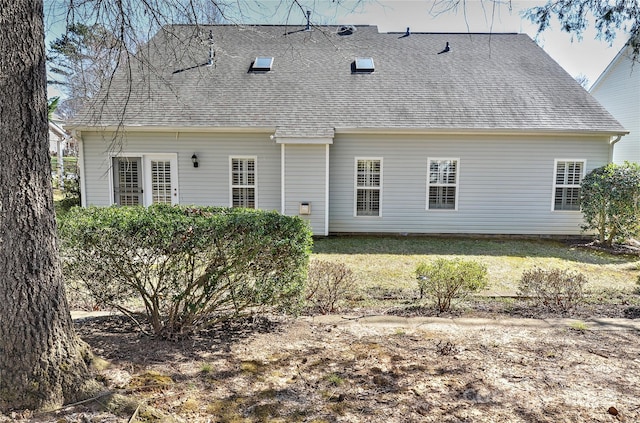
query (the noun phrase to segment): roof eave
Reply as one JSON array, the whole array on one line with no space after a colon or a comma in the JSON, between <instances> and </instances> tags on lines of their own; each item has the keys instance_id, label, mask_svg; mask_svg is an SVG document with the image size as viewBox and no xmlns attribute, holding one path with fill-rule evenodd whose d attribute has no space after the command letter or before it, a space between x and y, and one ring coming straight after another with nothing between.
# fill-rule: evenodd
<instances>
[{"instance_id":1,"label":"roof eave","mask_svg":"<svg viewBox=\"0 0 640 423\"><path fill-rule=\"evenodd\" d=\"M555 135L562 136L578 135L583 136L622 136L628 134L630 131L622 130L586 130L568 129L564 130L552 129L540 129L526 128L522 129L504 128L409 128L372 128L336 128L334 133L339 134L418 134L441 135L472 135L476 134L489 135L520 135L529 136L541 134L551 136Z\"/></svg>"},{"instance_id":2,"label":"roof eave","mask_svg":"<svg viewBox=\"0 0 640 423\"><path fill-rule=\"evenodd\" d=\"M568 129L564 130L552 129L538 129L526 128L522 129L506 128L417 128L354 127L335 127L335 134L415 134L438 135L512 135L529 136L542 135L551 136L555 135L562 136L578 135L583 136L622 136L630 133L626 130L590 130ZM261 133L276 134L277 126L259 126L253 127L245 126L229 127L207 126L171 126L149 125L107 125L103 126L93 125L68 125L67 128L82 132L152 132L156 133L165 132L194 133Z\"/></svg>"},{"instance_id":3,"label":"roof eave","mask_svg":"<svg viewBox=\"0 0 640 423\"><path fill-rule=\"evenodd\" d=\"M193 126L169 126L147 125L106 125L102 126L98 125L67 125L68 128L76 131L95 132L152 132L156 133L165 132L196 133L275 133L276 126L262 127L225 127Z\"/></svg>"}]
</instances>

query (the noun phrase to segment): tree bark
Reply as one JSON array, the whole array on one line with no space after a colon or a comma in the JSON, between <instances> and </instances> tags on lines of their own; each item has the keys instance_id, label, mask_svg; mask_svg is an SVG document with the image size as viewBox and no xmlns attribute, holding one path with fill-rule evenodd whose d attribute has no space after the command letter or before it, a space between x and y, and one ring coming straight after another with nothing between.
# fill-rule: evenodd
<instances>
[{"instance_id":1,"label":"tree bark","mask_svg":"<svg viewBox=\"0 0 640 423\"><path fill-rule=\"evenodd\" d=\"M75 335L66 300L57 247L56 227L52 193L48 143L43 7L43 0L0 0L0 134L0 412L15 409L46 409L80 398L92 384L87 362L90 355L87 346Z\"/></svg>"}]
</instances>

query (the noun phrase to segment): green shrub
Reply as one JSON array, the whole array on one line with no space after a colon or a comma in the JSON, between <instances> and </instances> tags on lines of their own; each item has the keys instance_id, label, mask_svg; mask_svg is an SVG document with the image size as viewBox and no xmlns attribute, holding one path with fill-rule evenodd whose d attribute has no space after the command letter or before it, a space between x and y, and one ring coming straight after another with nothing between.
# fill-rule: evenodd
<instances>
[{"instance_id":1,"label":"green shrub","mask_svg":"<svg viewBox=\"0 0 640 423\"><path fill-rule=\"evenodd\" d=\"M565 312L576 307L585 300L585 296L583 288L587 281L586 277L582 273L565 270L555 269L547 270L535 268L524 272L519 283L518 294L526 297L537 306L545 307L551 310L556 311Z\"/></svg>"},{"instance_id":2,"label":"green shrub","mask_svg":"<svg viewBox=\"0 0 640 423\"><path fill-rule=\"evenodd\" d=\"M416 270L420 291L421 298L425 294L431 297L435 300L435 304L439 312L444 312L450 310L452 300L462 298L471 293L485 288L487 284L487 272L486 268L483 264L473 261L467 261L459 259L446 259L440 258L429 264L425 263L419 264Z\"/></svg>"},{"instance_id":3,"label":"green shrub","mask_svg":"<svg viewBox=\"0 0 640 423\"><path fill-rule=\"evenodd\" d=\"M134 312L128 305L133 298L143 302L145 313L155 333L168 337L179 336L215 320L235 316L247 311L258 312L266 308L295 311L301 306L312 239L308 225L300 218L283 216L275 212L241 209L176 207L159 205L147 207L74 208L60 220L61 251L66 278L83 284L98 302L110 305L128 314Z\"/></svg>"},{"instance_id":4,"label":"green shrub","mask_svg":"<svg viewBox=\"0 0 640 423\"><path fill-rule=\"evenodd\" d=\"M586 231L596 230L599 243L610 246L615 242L621 243L640 234L640 227L638 223L640 216L640 165L636 163L627 163L621 165L611 164L595 169L585 176L581 184L580 197L580 204L585 222L581 229Z\"/></svg>"},{"instance_id":5,"label":"green shrub","mask_svg":"<svg viewBox=\"0 0 640 423\"><path fill-rule=\"evenodd\" d=\"M356 281L355 275L347 266L341 263L336 263L320 260L312 260L309 265L307 288L306 295L307 301L323 314L329 313L335 311L337 303L345 299L349 294L353 293Z\"/></svg>"},{"instance_id":6,"label":"green shrub","mask_svg":"<svg viewBox=\"0 0 640 423\"><path fill-rule=\"evenodd\" d=\"M81 204L79 181L79 177L76 175L67 177L64 187L63 194L63 198L55 202L54 207L55 205L56 216L60 217L68 212L72 207L80 206Z\"/></svg>"}]
</instances>

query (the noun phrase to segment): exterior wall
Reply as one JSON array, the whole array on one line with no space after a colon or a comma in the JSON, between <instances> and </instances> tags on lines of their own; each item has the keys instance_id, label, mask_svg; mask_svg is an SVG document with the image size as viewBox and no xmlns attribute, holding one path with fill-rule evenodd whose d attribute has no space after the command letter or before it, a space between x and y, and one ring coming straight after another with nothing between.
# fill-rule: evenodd
<instances>
[{"instance_id":1,"label":"exterior wall","mask_svg":"<svg viewBox=\"0 0 640 423\"><path fill-rule=\"evenodd\" d=\"M84 165L84 174L82 178L86 191L85 205L107 206L111 204L112 194L109 189L109 152L116 152L122 155L129 153L177 153L178 161L179 203L207 206L230 206L230 185L229 156L255 156L257 160L257 206L262 209L271 210L280 210L281 205L280 194L280 146L269 139L269 134L248 134L156 133L128 132L123 140L115 142L116 147L112 146L113 134L98 132L82 132ZM194 153L198 155L199 167L194 169L191 158Z\"/></svg>"},{"instance_id":2,"label":"exterior wall","mask_svg":"<svg viewBox=\"0 0 640 423\"><path fill-rule=\"evenodd\" d=\"M299 215L299 206L301 202L309 202L311 206L311 214L299 216L309 222L315 235L327 235L326 217L327 167L327 145L305 145L287 144L283 146L284 160L284 215Z\"/></svg>"},{"instance_id":3,"label":"exterior wall","mask_svg":"<svg viewBox=\"0 0 640 423\"><path fill-rule=\"evenodd\" d=\"M607 163L609 152L608 137L401 135L369 135L337 134L329 150L329 233L447 233L564 235L579 234L583 216L578 211L552 211L555 160L586 160L586 172ZM257 156L258 187L257 204L260 209L278 210L290 215L297 215L300 201L311 202L312 213L308 218L315 234L324 236L326 225L326 145L278 145L265 134L143 133L129 133L116 151L123 153L176 153L178 158L179 202L183 204L229 206L229 156ZM97 132L82 132L83 142L85 205L111 205L108 155L111 138ZM381 158L382 164L381 217L354 217L355 158ZM459 159L458 199L457 210L427 210L427 161L434 159ZM190 158L195 151L201 165L194 169Z\"/></svg>"},{"instance_id":4,"label":"exterior wall","mask_svg":"<svg viewBox=\"0 0 640 423\"><path fill-rule=\"evenodd\" d=\"M613 162L621 164L627 161L640 163L640 70L637 65L633 68L631 59L623 53L617 57L617 61L610 66L606 72L592 89L591 93L630 133L622 138L614 147Z\"/></svg>"},{"instance_id":5,"label":"exterior wall","mask_svg":"<svg viewBox=\"0 0 640 423\"><path fill-rule=\"evenodd\" d=\"M608 137L589 138L569 137L462 136L356 135L337 134L331 147L330 160L330 233L446 233L567 235L579 233L583 215L578 211L552 211L554 159L586 159L586 172L607 163L609 152ZM427 162L429 158L459 158L458 206L456 211L444 210L426 210L427 192ZM354 162L356 158L383 158L382 174L381 217L354 217Z\"/></svg>"}]
</instances>

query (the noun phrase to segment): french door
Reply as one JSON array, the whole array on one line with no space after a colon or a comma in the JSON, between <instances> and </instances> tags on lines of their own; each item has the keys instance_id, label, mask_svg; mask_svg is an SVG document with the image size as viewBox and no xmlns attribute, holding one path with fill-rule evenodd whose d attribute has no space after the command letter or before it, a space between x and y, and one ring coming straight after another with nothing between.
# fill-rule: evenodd
<instances>
[{"instance_id":1,"label":"french door","mask_svg":"<svg viewBox=\"0 0 640 423\"><path fill-rule=\"evenodd\" d=\"M154 154L150 155L122 156L114 157L112 165L113 197L113 203L119 205L143 205L147 206L153 204L178 204L179 200L177 170L177 154Z\"/></svg>"}]
</instances>

